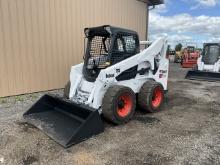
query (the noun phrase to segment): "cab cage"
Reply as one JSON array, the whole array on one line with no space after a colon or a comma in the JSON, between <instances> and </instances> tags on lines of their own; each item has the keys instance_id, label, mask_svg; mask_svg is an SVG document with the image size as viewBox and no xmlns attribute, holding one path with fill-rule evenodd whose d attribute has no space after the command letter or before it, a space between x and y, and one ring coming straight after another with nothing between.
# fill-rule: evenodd
<instances>
[{"instance_id":1,"label":"cab cage","mask_svg":"<svg viewBox=\"0 0 220 165\"><path fill-rule=\"evenodd\" d=\"M220 43L206 43L205 42L204 47L202 54L202 60L205 64L212 65L218 61L220 57Z\"/></svg>"},{"instance_id":2,"label":"cab cage","mask_svg":"<svg viewBox=\"0 0 220 165\"><path fill-rule=\"evenodd\" d=\"M86 49L84 62L85 64L83 70L84 76L87 80L88 81L95 81L101 69L104 69L108 67L126 59L140 52L140 47L139 38L137 32L130 30L114 27L108 25L104 25L104 26L89 28L84 28L85 35L88 41L87 44L87 49Z\"/></svg>"}]
</instances>

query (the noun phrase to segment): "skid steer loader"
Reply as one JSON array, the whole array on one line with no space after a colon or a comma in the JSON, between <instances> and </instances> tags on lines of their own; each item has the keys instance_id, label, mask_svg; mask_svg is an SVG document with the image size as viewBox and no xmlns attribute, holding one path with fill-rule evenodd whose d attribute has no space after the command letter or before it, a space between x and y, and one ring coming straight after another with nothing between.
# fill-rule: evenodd
<instances>
[{"instance_id":1,"label":"skid steer loader","mask_svg":"<svg viewBox=\"0 0 220 165\"><path fill-rule=\"evenodd\" d=\"M220 43L205 43L203 47L203 49L202 56L199 57L197 61L197 65L194 66L193 70L188 71L188 72L185 77L187 79L197 80L214 81L220 81Z\"/></svg>"},{"instance_id":2,"label":"skid steer loader","mask_svg":"<svg viewBox=\"0 0 220 165\"><path fill-rule=\"evenodd\" d=\"M194 46L186 46L188 47L184 49L183 52L182 58L181 60L181 64L182 68L192 68L196 63L197 65L197 60L199 57L199 51L197 50L196 49Z\"/></svg>"},{"instance_id":3,"label":"skid steer loader","mask_svg":"<svg viewBox=\"0 0 220 165\"><path fill-rule=\"evenodd\" d=\"M84 63L72 66L70 74L70 80L67 84L64 90L64 98L60 98L49 95L45 95L24 114L24 118L31 124L35 126L44 132L50 137L60 144L65 147L69 147L99 133L104 132L104 128L101 115L108 120L116 124L122 124L127 122L133 117L137 102L144 111L152 112L156 112L160 110L164 99L164 94L167 90L168 71L169 67L169 61L166 57L167 47L167 39L161 38L152 43L147 41L139 42L138 34L134 31L114 27L106 25L98 27L88 28L84 30L87 42L87 46L84 57ZM140 44L144 44L146 47L144 50L140 51Z\"/></svg>"}]
</instances>

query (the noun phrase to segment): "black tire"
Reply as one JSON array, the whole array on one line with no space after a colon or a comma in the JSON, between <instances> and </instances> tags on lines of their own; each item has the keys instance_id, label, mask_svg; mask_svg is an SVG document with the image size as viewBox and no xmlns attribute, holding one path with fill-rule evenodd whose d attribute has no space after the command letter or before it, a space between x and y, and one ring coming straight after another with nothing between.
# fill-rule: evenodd
<instances>
[{"instance_id":1,"label":"black tire","mask_svg":"<svg viewBox=\"0 0 220 165\"><path fill-rule=\"evenodd\" d=\"M193 66L192 69L193 71L197 71L198 69L198 65L197 64Z\"/></svg>"},{"instance_id":2,"label":"black tire","mask_svg":"<svg viewBox=\"0 0 220 165\"><path fill-rule=\"evenodd\" d=\"M70 84L71 86L70 81L68 81L64 88L64 92L63 96L65 99L69 99L70 86Z\"/></svg>"},{"instance_id":3,"label":"black tire","mask_svg":"<svg viewBox=\"0 0 220 165\"><path fill-rule=\"evenodd\" d=\"M184 61L183 57L181 57L181 63L180 61L182 67L183 64L183 60Z\"/></svg>"},{"instance_id":4,"label":"black tire","mask_svg":"<svg viewBox=\"0 0 220 165\"><path fill-rule=\"evenodd\" d=\"M115 124L122 124L126 123L130 120L131 120L134 115L135 110L136 106L136 98L135 94L130 88L123 86L116 86L109 87L104 96L102 104L102 111L104 118L114 123ZM122 115L121 112L125 111L124 110L124 108L126 113ZM129 111L127 111L125 110L129 109Z\"/></svg>"},{"instance_id":5,"label":"black tire","mask_svg":"<svg viewBox=\"0 0 220 165\"><path fill-rule=\"evenodd\" d=\"M177 59L175 55L174 59L174 63L177 63Z\"/></svg>"},{"instance_id":6,"label":"black tire","mask_svg":"<svg viewBox=\"0 0 220 165\"><path fill-rule=\"evenodd\" d=\"M156 82L152 80L148 80L150 81L145 82L141 88L139 93L138 96L138 103L140 107L143 111L150 112L152 113L160 111L162 105L164 101L164 91L163 86L159 83ZM155 98L155 92L157 93L158 90L159 92L158 98Z\"/></svg>"},{"instance_id":7,"label":"black tire","mask_svg":"<svg viewBox=\"0 0 220 165\"><path fill-rule=\"evenodd\" d=\"M178 63L179 59L178 55L175 55L174 58L174 63Z\"/></svg>"}]
</instances>

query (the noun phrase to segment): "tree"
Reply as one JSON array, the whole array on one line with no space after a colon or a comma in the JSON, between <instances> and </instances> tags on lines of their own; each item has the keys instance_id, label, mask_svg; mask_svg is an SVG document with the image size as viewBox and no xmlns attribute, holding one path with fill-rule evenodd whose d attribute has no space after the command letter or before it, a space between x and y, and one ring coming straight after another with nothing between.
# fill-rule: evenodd
<instances>
[{"instance_id":1,"label":"tree","mask_svg":"<svg viewBox=\"0 0 220 165\"><path fill-rule=\"evenodd\" d=\"M170 50L171 46L169 45L168 44L167 51L169 53L171 49Z\"/></svg>"},{"instance_id":2,"label":"tree","mask_svg":"<svg viewBox=\"0 0 220 165\"><path fill-rule=\"evenodd\" d=\"M170 45L168 45L166 54L167 56L167 58L170 54Z\"/></svg>"},{"instance_id":3,"label":"tree","mask_svg":"<svg viewBox=\"0 0 220 165\"><path fill-rule=\"evenodd\" d=\"M180 43L175 46L175 51L181 51L182 47L182 44Z\"/></svg>"}]
</instances>

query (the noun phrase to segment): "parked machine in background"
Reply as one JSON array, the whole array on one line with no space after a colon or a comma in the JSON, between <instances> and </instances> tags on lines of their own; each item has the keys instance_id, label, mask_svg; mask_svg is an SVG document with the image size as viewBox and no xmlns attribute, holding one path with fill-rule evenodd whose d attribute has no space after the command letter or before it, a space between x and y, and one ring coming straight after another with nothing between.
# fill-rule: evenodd
<instances>
[{"instance_id":1,"label":"parked machine in background","mask_svg":"<svg viewBox=\"0 0 220 165\"><path fill-rule=\"evenodd\" d=\"M116 124L122 124L131 120L134 115L136 103L140 106L142 110L149 112L155 112L159 111L164 100L164 95L167 90L167 86L169 65L169 61L166 56L167 52L167 40L164 38L159 38L144 50L140 50L140 43L137 32L125 29L105 25L100 27L88 28L84 29L87 42L87 49L85 50L84 63L72 66L70 74L70 80L67 84L64 91L64 98L59 98L48 95L44 96L24 114L24 118L31 124L35 126L41 130L64 147L69 147L103 131L104 127L100 115L102 114L104 118ZM149 44L149 42L141 42L143 44Z\"/></svg>"},{"instance_id":2,"label":"parked machine in background","mask_svg":"<svg viewBox=\"0 0 220 165\"><path fill-rule=\"evenodd\" d=\"M178 51L175 51L174 62L177 63L181 63L182 55L182 50Z\"/></svg>"},{"instance_id":3,"label":"parked machine in background","mask_svg":"<svg viewBox=\"0 0 220 165\"><path fill-rule=\"evenodd\" d=\"M197 59L199 58L200 54L198 50L195 50L197 49L193 46L188 46L183 50L182 54L181 59L182 57L181 62L181 66L184 68L191 68L195 65L197 64Z\"/></svg>"},{"instance_id":4,"label":"parked machine in background","mask_svg":"<svg viewBox=\"0 0 220 165\"><path fill-rule=\"evenodd\" d=\"M169 55L173 55L174 56L176 52L175 50L170 50L169 53Z\"/></svg>"},{"instance_id":5,"label":"parked machine in background","mask_svg":"<svg viewBox=\"0 0 220 165\"><path fill-rule=\"evenodd\" d=\"M197 63L193 69L194 70L189 71L186 76L187 79L203 80L210 81L220 81L220 43L205 43L203 47L203 51L201 56L198 58Z\"/></svg>"}]
</instances>

